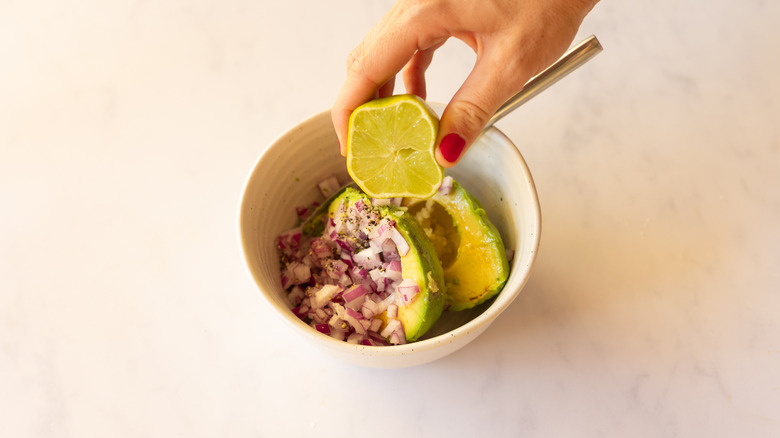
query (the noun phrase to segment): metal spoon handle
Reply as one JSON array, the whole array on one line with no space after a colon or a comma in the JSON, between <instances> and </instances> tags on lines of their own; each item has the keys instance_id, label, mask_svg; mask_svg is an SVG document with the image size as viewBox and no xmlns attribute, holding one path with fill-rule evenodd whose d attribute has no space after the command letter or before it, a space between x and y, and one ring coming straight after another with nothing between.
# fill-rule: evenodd
<instances>
[{"instance_id":1,"label":"metal spoon handle","mask_svg":"<svg viewBox=\"0 0 780 438\"><path fill-rule=\"evenodd\" d=\"M540 73L529 80L520 91L500 107L486 125L485 129L489 128L496 122L532 98L587 62L604 49L598 40L595 36L591 35L590 37L571 49L558 60Z\"/></svg>"}]
</instances>

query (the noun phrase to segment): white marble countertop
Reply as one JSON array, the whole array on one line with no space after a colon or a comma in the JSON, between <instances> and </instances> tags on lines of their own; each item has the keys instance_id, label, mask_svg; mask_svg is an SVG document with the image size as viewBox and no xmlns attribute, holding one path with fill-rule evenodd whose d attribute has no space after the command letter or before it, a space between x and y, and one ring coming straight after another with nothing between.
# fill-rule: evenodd
<instances>
[{"instance_id":1,"label":"white marble countertop","mask_svg":"<svg viewBox=\"0 0 780 438\"><path fill-rule=\"evenodd\" d=\"M499 123L527 158L539 191L544 223L538 262L521 297L478 340L448 357L423 366L397 370L367 369L339 362L300 342L263 302L242 261L236 237L236 214L243 181L264 147L298 121L329 107L342 81L346 54L390 5L390 1L266 2L245 0L81 1L3 1L0 15L0 435L7 437L266 437L298 436L757 437L780 436L780 53L779 2L603 1L584 22L578 40L595 33L606 49L602 55ZM446 101L469 71L474 56L455 40L442 49L429 73L430 100Z\"/></svg>"}]
</instances>

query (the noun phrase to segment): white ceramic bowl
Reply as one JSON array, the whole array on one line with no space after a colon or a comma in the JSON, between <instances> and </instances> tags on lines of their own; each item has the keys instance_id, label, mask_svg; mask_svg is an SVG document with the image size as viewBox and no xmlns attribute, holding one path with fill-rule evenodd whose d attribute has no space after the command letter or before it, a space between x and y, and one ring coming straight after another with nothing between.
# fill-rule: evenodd
<instances>
[{"instance_id":1,"label":"white ceramic bowl","mask_svg":"<svg viewBox=\"0 0 780 438\"><path fill-rule=\"evenodd\" d=\"M274 142L260 157L247 180L239 210L239 237L249 270L264 297L279 317L304 340L337 357L356 364L380 368L393 368L417 365L436 360L461 348L476 338L511 304L526 283L536 256L540 238L540 208L532 177L523 158L511 141L497 129L491 128L472 146L458 165L447 171L479 200L500 233L507 248L515 250L510 275L503 290L498 296L474 309L458 312L446 312L428 334L416 342L397 346L364 346L338 341L318 332L296 317L291 311L281 284L276 242L279 233L296 226L295 207L321 199L315 184L331 175L336 175L342 184L350 181L344 158L339 154L337 139L327 110L297 125Z\"/></svg>"}]
</instances>

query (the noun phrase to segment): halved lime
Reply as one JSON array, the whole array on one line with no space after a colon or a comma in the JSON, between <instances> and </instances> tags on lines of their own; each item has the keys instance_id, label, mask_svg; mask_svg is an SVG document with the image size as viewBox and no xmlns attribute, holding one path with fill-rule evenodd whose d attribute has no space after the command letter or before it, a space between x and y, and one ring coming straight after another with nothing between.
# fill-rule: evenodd
<instances>
[{"instance_id":1,"label":"halved lime","mask_svg":"<svg viewBox=\"0 0 780 438\"><path fill-rule=\"evenodd\" d=\"M439 122L437 115L423 100L414 95L398 95L371 101L358 107L350 116L347 146L347 168L352 178L366 194L375 198L407 197L426 198L433 196L441 184L443 176L443 168L436 162L434 151Z\"/></svg>"}]
</instances>

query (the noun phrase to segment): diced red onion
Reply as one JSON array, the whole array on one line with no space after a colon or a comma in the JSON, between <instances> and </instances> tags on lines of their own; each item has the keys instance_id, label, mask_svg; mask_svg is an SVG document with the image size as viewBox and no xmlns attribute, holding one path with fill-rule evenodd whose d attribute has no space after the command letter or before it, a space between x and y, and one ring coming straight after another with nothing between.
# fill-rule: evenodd
<instances>
[{"instance_id":1,"label":"diced red onion","mask_svg":"<svg viewBox=\"0 0 780 438\"><path fill-rule=\"evenodd\" d=\"M397 285L396 289L401 298L405 306L412 302L415 297L420 291L419 287L414 279L404 279L401 283Z\"/></svg>"},{"instance_id":2,"label":"diced red onion","mask_svg":"<svg viewBox=\"0 0 780 438\"><path fill-rule=\"evenodd\" d=\"M379 313L378 310L379 308L376 302L375 302L370 299L365 299L362 304L360 310L364 317L370 319Z\"/></svg>"},{"instance_id":3,"label":"diced red onion","mask_svg":"<svg viewBox=\"0 0 780 438\"><path fill-rule=\"evenodd\" d=\"M368 270L364 269L359 266L354 266L349 272L353 282L357 284L363 284L366 280L370 279L368 272Z\"/></svg>"},{"instance_id":4,"label":"diced red onion","mask_svg":"<svg viewBox=\"0 0 780 438\"><path fill-rule=\"evenodd\" d=\"M299 286L295 286L289 291L288 298L292 306L299 306L301 302L304 297L304 293L303 289Z\"/></svg>"},{"instance_id":5,"label":"diced red onion","mask_svg":"<svg viewBox=\"0 0 780 438\"><path fill-rule=\"evenodd\" d=\"M310 243L310 249L313 255L318 259L327 257L332 255L331 249L325 241L324 239L318 237L312 239Z\"/></svg>"},{"instance_id":6,"label":"diced red onion","mask_svg":"<svg viewBox=\"0 0 780 438\"><path fill-rule=\"evenodd\" d=\"M389 304L387 307L386 314L388 318L396 318L397 316L398 306L395 304Z\"/></svg>"},{"instance_id":7,"label":"diced red onion","mask_svg":"<svg viewBox=\"0 0 780 438\"><path fill-rule=\"evenodd\" d=\"M299 227L278 235L278 245L286 265L281 274L284 289L289 290L288 299L295 315L319 331L339 340L365 345L378 345L401 344L406 342L403 324L397 319L400 306L410 303L419 292L419 287L413 279L403 280L401 257L407 254L411 248L392 220L379 216L379 210L371 205L401 205L401 198L383 200L362 201L351 204L344 203L330 208L337 214L328 217L323 235L303 241ZM324 197L340 189L336 178L328 178L319 185ZM301 216L310 213L310 209L300 207L295 212Z\"/></svg>"},{"instance_id":8,"label":"diced red onion","mask_svg":"<svg viewBox=\"0 0 780 438\"><path fill-rule=\"evenodd\" d=\"M348 331L344 329L333 329L331 332L330 336L336 340L341 341L345 341Z\"/></svg>"},{"instance_id":9,"label":"diced red onion","mask_svg":"<svg viewBox=\"0 0 780 438\"><path fill-rule=\"evenodd\" d=\"M348 254L346 255L351 255L353 251L353 247L346 241L342 239L332 239L340 248L342 252Z\"/></svg>"},{"instance_id":10,"label":"diced red onion","mask_svg":"<svg viewBox=\"0 0 780 438\"><path fill-rule=\"evenodd\" d=\"M351 278L347 273L343 273L340 277L338 283L341 286L346 288L347 287L351 286L353 283Z\"/></svg>"},{"instance_id":11,"label":"diced red onion","mask_svg":"<svg viewBox=\"0 0 780 438\"><path fill-rule=\"evenodd\" d=\"M442 181L441 185L438 189L438 193L445 196L450 194L452 190L453 186L453 178L450 176L445 176Z\"/></svg>"},{"instance_id":12,"label":"diced red onion","mask_svg":"<svg viewBox=\"0 0 780 438\"><path fill-rule=\"evenodd\" d=\"M510 263L512 262L515 254L515 251L512 249L507 249L505 250L508 261Z\"/></svg>"},{"instance_id":13,"label":"diced red onion","mask_svg":"<svg viewBox=\"0 0 780 438\"><path fill-rule=\"evenodd\" d=\"M281 276L281 280L282 288L286 290L288 288L293 284L291 280L287 274L287 270L284 270Z\"/></svg>"},{"instance_id":14,"label":"diced red onion","mask_svg":"<svg viewBox=\"0 0 780 438\"><path fill-rule=\"evenodd\" d=\"M282 233L278 236L278 245L281 250L298 248L299 246L302 234L300 226Z\"/></svg>"},{"instance_id":15,"label":"diced red onion","mask_svg":"<svg viewBox=\"0 0 780 438\"><path fill-rule=\"evenodd\" d=\"M369 338L373 344L373 345L378 346L387 346L391 345L383 338L377 334L372 336L372 332L368 332L370 333L367 335L371 337Z\"/></svg>"},{"instance_id":16,"label":"diced red onion","mask_svg":"<svg viewBox=\"0 0 780 438\"><path fill-rule=\"evenodd\" d=\"M330 316L326 313L324 309L320 308L314 310L314 316L315 322L322 323L324 323L328 321Z\"/></svg>"},{"instance_id":17,"label":"diced red onion","mask_svg":"<svg viewBox=\"0 0 780 438\"><path fill-rule=\"evenodd\" d=\"M388 263L385 267L386 278L393 282L402 280L402 266L401 262L397 260L393 260Z\"/></svg>"},{"instance_id":18,"label":"diced red onion","mask_svg":"<svg viewBox=\"0 0 780 438\"><path fill-rule=\"evenodd\" d=\"M372 280L377 281L382 278L384 278L384 274L380 268L376 268L369 271L369 276L370 276Z\"/></svg>"},{"instance_id":19,"label":"diced red onion","mask_svg":"<svg viewBox=\"0 0 780 438\"><path fill-rule=\"evenodd\" d=\"M346 306L345 311L345 319L348 318L354 318L355 320L359 320L364 319L363 315L357 311Z\"/></svg>"},{"instance_id":20,"label":"diced red onion","mask_svg":"<svg viewBox=\"0 0 780 438\"><path fill-rule=\"evenodd\" d=\"M362 297L364 298L367 292L364 286L362 284L353 286L343 293L344 300L348 303Z\"/></svg>"},{"instance_id":21,"label":"diced red onion","mask_svg":"<svg viewBox=\"0 0 780 438\"><path fill-rule=\"evenodd\" d=\"M347 264L343 260L327 259L322 263L322 267L329 278L338 281L342 275L346 273L348 268Z\"/></svg>"},{"instance_id":22,"label":"diced red onion","mask_svg":"<svg viewBox=\"0 0 780 438\"><path fill-rule=\"evenodd\" d=\"M364 335L357 333L353 333L347 337L346 342L352 344L359 344L366 339Z\"/></svg>"},{"instance_id":23,"label":"diced red onion","mask_svg":"<svg viewBox=\"0 0 780 438\"><path fill-rule=\"evenodd\" d=\"M353 286L345 292L342 296L345 302L345 307L356 311L360 309L366 299L366 288L361 284Z\"/></svg>"},{"instance_id":24,"label":"diced red onion","mask_svg":"<svg viewBox=\"0 0 780 438\"><path fill-rule=\"evenodd\" d=\"M354 263L353 263L351 254L352 253L342 252L339 257L341 261L342 261L347 265L348 269L352 269L354 267Z\"/></svg>"},{"instance_id":25,"label":"diced red onion","mask_svg":"<svg viewBox=\"0 0 780 438\"><path fill-rule=\"evenodd\" d=\"M330 327L327 323L324 323L320 324L315 324L314 327L316 330L324 334L329 335L330 335L331 331Z\"/></svg>"},{"instance_id":26,"label":"diced red onion","mask_svg":"<svg viewBox=\"0 0 780 438\"><path fill-rule=\"evenodd\" d=\"M387 239L383 241L381 246L382 250L382 256L385 261L400 260L400 255L394 242L392 239Z\"/></svg>"},{"instance_id":27,"label":"diced red onion","mask_svg":"<svg viewBox=\"0 0 780 438\"><path fill-rule=\"evenodd\" d=\"M374 251L374 249L369 247L353 255L353 261L362 267L368 270L376 268L381 266L382 261L378 253Z\"/></svg>"},{"instance_id":28,"label":"diced red onion","mask_svg":"<svg viewBox=\"0 0 780 438\"><path fill-rule=\"evenodd\" d=\"M309 208L304 206L300 206L295 208L298 218L302 220L303 219L309 214Z\"/></svg>"},{"instance_id":29,"label":"diced red onion","mask_svg":"<svg viewBox=\"0 0 780 438\"><path fill-rule=\"evenodd\" d=\"M323 286L313 294L310 298L312 306L316 308L320 308L325 306L328 302L340 292L339 286L333 285L328 284Z\"/></svg>"},{"instance_id":30,"label":"diced red onion","mask_svg":"<svg viewBox=\"0 0 780 438\"><path fill-rule=\"evenodd\" d=\"M306 318L308 311L309 310L301 307L303 306L293 307L292 311L297 317L303 320Z\"/></svg>"},{"instance_id":31,"label":"diced red onion","mask_svg":"<svg viewBox=\"0 0 780 438\"><path fill-rule=\"evenodd\" d=\"M396 245L398 252L402 256L406 256L410 249L409 245L404 238L394 226L392 230L391 238Z\"/></svg>"},{"instance_id":32,"label":"diced red onion","mask_svg":"<svg viewBox=\"0 0 780 438\"><path fill-rule=\"evenodd\" d=\"M337 303L332 302L330 305L333 310L338 317L342 319L344 318L345 312L345 308L341 305Z\"/></svg>"},{"instance_id":33,"label":"diced red onion","mask_svg":"<svg viewBox=\"0 0 780 438\"><path fill-rule=\"evenodd\" d=\"M391 344L402 344L406 343L405 334L403 327L400 321L396 319L391 319L387 324L380 334L383 337L388 339Z\"/></svg>"},{"instance_id":34,"label":"diced red onion","mask_svg":"<svg viewBox=\"0 0 780 438\"><path fill-rule=\"evenodd\" d=\"M310 267L305 264L298 262L292 261L287 267L287 276L292 284L303 284L308 282L311 278L311 271Z\"/></svg>"},{"instance_id":35,"label":"diced red onion","mask_svg":"<svg viewBox=\"0 0 780 438\"><path fill-rule=\"evenodd\" d=\"M402 328L401 322L397 319L393 319L389 321L385 327L380 333L381 337L387 338L395 331L400 327Z\"/></svg>"},{"instance_id":36,"label":"diced red onion","mask_svg":"<svg viewBox=\"0 0 780 438\"><path fill-rule=\"evenodd\" d=\"M369 240L369 246L365 249L369 249L373 252L378 255L382 253L382 249L381 244L378 240L374 239Z\"/></svg>"},{"instance_id":37,"label":"diced red onion","mask_svg":"<svg viewBox=\"0 0 780 438\"><path fill-rule=\"evenodd\" d=\"M350 308L346 308L345 315L343 319L347 322L354 328L357 333L362 334L366 334L366 329L364 325L359 321L365 319L362 314Z\"/></svg>"},{"instance_id":38,"label":"diced red onion","mask_svg":"<svg viewBox=\"0 0 780 438\"><path fill-rule=\"evenodd\" d=\"M339 190L340 186L339 182L335 176L332 176L322 181L318 184L318 188L324 198L328 198Z\"/></svg>"},{"instance_id":39,"label":"diced red onion","mask_svg":"<svg viewBox=\"0 0 780 438\"><path fill-rule=\"evenodd\" d=\"M387 239L391 238L391 231L394 226L394 222L386 218L383 218L376 227L373 228L369 231L368 236L369 239L379 245Z\"/></svg>"},{"instance_id":40,"label":"diced red onion","mask_svg":"<svg viewBox=\"0 0 780 438\"><path fill-rule=\"evenodd\" d=\"M405 344L405 337L403 334L403 329L397 331L394 331L387 340L392 344L395 345Z\"/></svg>"},{"instance_id":41,"label":"diced red onion","mask_svg":"<svg viewBox=\"0 0 780 438\"><path fill-rule=\"evenodd\" d=\"M377 303L378 307L378 313L380 313L384 312L389 309L389 305L394 305L395 300L395 296L391 294L386 297L379 302Z\"/></svg>"},{"instance_id":42,"label":"diced red onion","mask_svg":"<svg viewBox=\"0 0 780 438\"><path fill-rule=\"evenodd\" d=\"M333 218L329 217L326 225L326 229L325 230L327 235L333 240L337 237L338 233L339 232L335 229L337 228L337 224ZM336 214L339 214L338 210Z\"/></svg>"},{"instance_id":43,"label":"diced red onion","mask_svg":"<svg viewBox=\"0 0 780 438\"><path fill-rule=\"evenodd\" d=\"M385 291L385 288L387 280L387 272L379 268L369 271L369 275L373 281L375 288L376 292L381 292Z\"/></svg>"}]
</instances>

